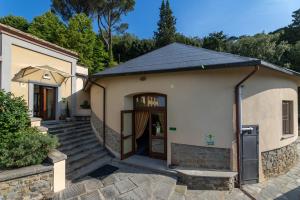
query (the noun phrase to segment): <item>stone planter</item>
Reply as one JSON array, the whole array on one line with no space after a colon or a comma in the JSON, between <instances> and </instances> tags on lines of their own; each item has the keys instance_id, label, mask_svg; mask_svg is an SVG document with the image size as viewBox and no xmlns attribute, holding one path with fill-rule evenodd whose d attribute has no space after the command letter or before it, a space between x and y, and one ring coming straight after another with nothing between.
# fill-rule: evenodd
<instances>
[{"instance_id":1,"label":"stone planter","mask_svg":"<svg viewBox=\"0 0 300 200\"><path fill-rule=\"evenodd\" d=\"M56 150L54 150L48 154L48 162L40 165L36 165L17 169L5 170L0 171L0 199L14 200L17 199L48 199L52 197L53 193L65 189L65 161L67 156Z\"/></svg>"}]
</instances>

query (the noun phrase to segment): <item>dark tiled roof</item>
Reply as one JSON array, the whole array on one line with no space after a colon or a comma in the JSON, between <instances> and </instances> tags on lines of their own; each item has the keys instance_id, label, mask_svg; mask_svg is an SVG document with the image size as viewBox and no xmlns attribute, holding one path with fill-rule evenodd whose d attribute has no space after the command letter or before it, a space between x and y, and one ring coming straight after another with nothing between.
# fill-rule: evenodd
<instances>
[{"instance_id":1,"label":"dark tiled roof","mask_svg":"<svg viewBox=\"0 0 300 200\"><path fill-rule=\"evenodd\" d=\"M121 64L115 67L110 68L98 73L93 75L94 78L110 76L117 76L133 74L155 73L162 72L183 71L201 69L214 69L230 67L238 67L260 65L279 71L292 75L299 75L299 73L267 63L258 59L240 56L228 53L218 52L201 48L186 45L177 43L173 43L166 46Z\"/></svg>"}]
</instances>

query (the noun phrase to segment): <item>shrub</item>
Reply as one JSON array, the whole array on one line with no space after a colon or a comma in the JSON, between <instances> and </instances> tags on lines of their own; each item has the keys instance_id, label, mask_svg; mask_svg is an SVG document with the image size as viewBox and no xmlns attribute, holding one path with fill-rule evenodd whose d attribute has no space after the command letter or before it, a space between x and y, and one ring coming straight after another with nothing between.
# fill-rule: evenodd
<instances>
[{"instance_id":1,"label":"shrub","mask_svg":"<svg viewBox=\"0 0 300 200\"><path fill-rule=\"evenodd\" d=\"M6 93L2 90L0 90L0 133L3 133L8 132L13 133L21 129L23 129L29 126L30 124L30 119L28 113L28 109L26 103L23 98L19 97L15 97L12 93Z\"/></svg>"},{"instance_id":2,"label":"shrub","mask_svg":"<svg viewBox=\"0 0 300 200\"><path fill-rule=\"evenodd\" d=\"M26 128L17 132L13 134L6 134L2 136L0 144L0 166L5 168L22 167L26 166L39 164L43 162L47 156L48 152L53 149L57 146L58 142L56 137L50 135L46 135L42 133L35 128Z\"/></svg>"},{"instance_id":3,"label":"shrub","mask_svg":"<svg viewBox=\"0 0 300 200\"><path fill-rule=\"evenodd\" d=\"M24 100L20 97L16 97L10 93L5 93L4 91L0 91L0 168L8 168L21 167L38 164L42 163L47 156L48 152L58 146L58 141L56 137L49 135L41 133L38 129L30 127L30 121L28 113L28 109Z\"/></svg>"}]
</instances>

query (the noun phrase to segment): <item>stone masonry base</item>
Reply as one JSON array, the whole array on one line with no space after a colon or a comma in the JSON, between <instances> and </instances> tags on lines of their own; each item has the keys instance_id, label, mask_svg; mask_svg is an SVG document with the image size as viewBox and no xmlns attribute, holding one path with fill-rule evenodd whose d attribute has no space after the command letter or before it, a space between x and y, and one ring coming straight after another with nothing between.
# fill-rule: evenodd
<instances>
[{"instance_id":1,"label":"stone masonry base","mask_svg":"<svg viewBox=\"0 0 300 200\"><path fill-rule=\"evenodd\" d=\"M262 161L262 165L263 171L265 178L268 178L278 176L278 175L286 173L294 164L297 160L298 156L297 151L297 142L294 142L284 147L264 152L261 153Z\"/></svg>"},{"instance_id":2,"label":"stone masonry base","mask_svg":"<svg viewBox=\"0 0 300 200\"><path fill-rule=\"evenodd\" d=\"M172 143L171 146L171 164L175 166L186 167L198 168L203 169L226 170L230 170L230 149L210 147L199 146L182 144Z\"/></svg>"},{"instance_id":3,"label":"stone masonry base","mask_svg":"<svg viewBox=\"0 0 300 200\"><path fill-rule=\"evenodd\" d=\"M187 185L188 189L195 190L214 190L231 191L234 187L234 177L211 177L205 176L189 175L182 173L178 173L179 181L181 183L185 185Z\"/></svg>"},{"instance_id":4,"label":"stone masonry base","mask_svg":"<svg viewBox=\"0 0 300 200\"><path fill-rule=\"evenodd\" d=\"M52 166L31 166L31 167L16 169L18 170L8 170L3 173L0 178L0 199L12 200L19 199L31 199L35 200L42 199L46 199L50 198L53 194L53 171ZM7 171L15 171L12 173Z\"/></svg>"}]
</instances>

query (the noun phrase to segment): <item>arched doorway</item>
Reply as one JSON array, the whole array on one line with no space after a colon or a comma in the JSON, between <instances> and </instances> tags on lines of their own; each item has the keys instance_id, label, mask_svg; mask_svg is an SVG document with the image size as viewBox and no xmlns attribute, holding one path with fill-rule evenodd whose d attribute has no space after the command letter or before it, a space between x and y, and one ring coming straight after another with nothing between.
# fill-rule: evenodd
<instances>
[{"instance_id":1,"label":"arched doorway","mask_svg":"<svg viewBox=\"0 0 300 200\"><path fill-rule=\"evenodd\" d=\"M121 159L124 159L134 154L142 155L160 159L167 159L167 99L166 95L155 93L144 93L133 96L133 110L121 111Z\"/></svg>"}]
</instances>

